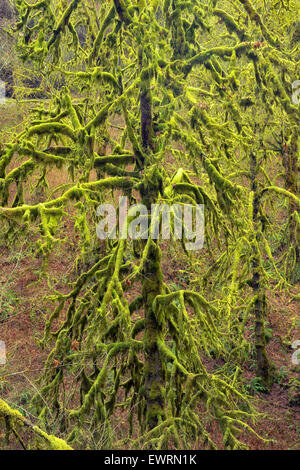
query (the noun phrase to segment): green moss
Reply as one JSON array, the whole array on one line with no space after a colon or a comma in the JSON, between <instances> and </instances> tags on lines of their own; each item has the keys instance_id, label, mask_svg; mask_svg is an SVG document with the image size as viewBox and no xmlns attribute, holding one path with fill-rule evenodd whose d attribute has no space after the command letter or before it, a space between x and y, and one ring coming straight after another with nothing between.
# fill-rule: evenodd
<instances>
[{"instance_id":1,"label":"green moss","mask_svg":"<svg viewBox=\"0 0 300 470\"><path fill-rule=\"evenodd\" d=\"M8 426L13 428L13 422L17 423L30 428L34 433L36 437L41 437L46 440L49 446L49 450L72 450L72 448L63 440L54 436L50 435L43 431L37 426L33 426L20 412L9 407L4 401L0 399L0 418L5 418L6 422ZM15 431L16 436L22 444L23 441L17 432ZM37 444L37 447L43 449L43 444Z\"/></svg>"},{"instance_id":2,"label":"green moss","mask_svg":"<svg viewBox=\"0 0 300 470\"><path fill-rule=\"evenodd\" d=\"M50 450L73 450L65 441L52 435L49 435L40 429L36 426L33 428L36 433L37 434L42 437L48 442L50 446Z\"/></svg>"}]
</instances>

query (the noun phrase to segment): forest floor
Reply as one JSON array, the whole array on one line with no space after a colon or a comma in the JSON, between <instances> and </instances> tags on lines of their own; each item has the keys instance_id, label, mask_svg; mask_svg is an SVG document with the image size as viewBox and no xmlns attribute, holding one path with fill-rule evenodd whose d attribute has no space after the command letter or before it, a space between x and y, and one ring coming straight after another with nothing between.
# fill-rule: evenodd
<instances>
[{"instance_id":1,"label":"forest floor","mask_svg":"<svg viewBox=\"0 0 300 470\"><path fill-rule=\"evenodd\" d=\"M35 236L34 230L21 244L12 248L0 244L0 339L6 343L7 363L0 366L0 397L29 417L35 423L37 418L31 415L30 400L37 391L39 386L36 381L42 371L49 350L42 350L37 342L42 338L45 322L52 308L52 304L43 298L51 292L46 279L39 280L39 272L41 265L41 258L34 255L32 247ZM300 315L299 300L293 300L293 296L300 291L299 282L289 294L284 290L272 289L267 292L269 341L267 347L268 355L276 370L276 379L269 394L264 393L256 379L253 360L249 360L243 366L243 379L252 396L255 407L262 415L253 427L260 436L271 441L266 443L245 431L242 440L251 449L285 449L300 450L300 390L293 390L293 383L300 378L300 368L292 364L292 342L300 339ZM67 290L69 282L76 278L72 267L78 236L74 232L71 218L64 225L63 229L66 241L58 247L50 258L48 271L53 284L57 289ZM165 281L170 285L185 288L189 285L191 273L186 260L180 251L171 257L167 248L163 260L163 272ZM19 123L21 116L14 105L10 103L5 112L0 108L0 130L6 132ZM56 186L68 178L67 173L53 169L49 178L49 185ZM122 415L115 422L115 430L127 428ZM35 190L29 197L32 203L38 202L40 195ZM207 254L204 249L198 256L203 260ZM218 447L222 449L222 439L219 437ZM247 333L250 337L254 333L250 328ZM217 430L212 429L217 437Z\"/></svg>"}]
</instances>

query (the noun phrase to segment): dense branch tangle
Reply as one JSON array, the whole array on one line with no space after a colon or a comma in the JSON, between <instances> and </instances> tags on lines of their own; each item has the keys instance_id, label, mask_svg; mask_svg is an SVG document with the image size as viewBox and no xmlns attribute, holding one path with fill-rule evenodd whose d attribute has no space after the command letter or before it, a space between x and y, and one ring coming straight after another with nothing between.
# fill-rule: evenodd
<instances>
[{"instance_id":1,"label":"dense branch tangle","mask_svg":"<svg viewBox=\"0 0 300 470\"><path fill-rule=\"evenodd\" d=\"M207 210L207 238L212 246L214 238L225 239L219 259L213 267L222 270L227 283L221 300L214 299L214 291L180 290L173 293L163 279L160 242L152 239L136 244L123 240L108 243L106 256L96 261L88 271L81 273L68 294L56 293L49 299L57 304L46 326L42 345L53 344L40 381L41 389L34 399L42 420L51 423L50 417L59 418L63 429L72 430L68 441L83 445L82 426L88 419L94 433L100 422L105 427L108 447L113 438L112 419L117 407L127 410L130 424L129 437L122 440L134 447L143 445L160 448L189 446L191 437L216 447L199 415L201 409L219 424L226 448L239 448L238 434L256 415L240 386L240 369L237 365L247 348L243 335L248 312L255 302L250 298L242 323L237 312L238 290L250 274L250 262L238 273L240 264L252 251L254 235L249 214L253 195L248 185L235 180L240 176L251 176L250 167L238 173L237 148L241 161L251 155L255 131L241 113L244 106L251 111L252 96L244 96L231 100L239 87L239 69L243 70L240 79L243 84L249 76L248 59L269 114L273 105L264 92L268 81L275 84L272 91L292 120L297 123L296 109L287 102L285 92L275 81L271 67L275 51L279 60L285 61L277 38L273 37L250 2L239 2L246 10L240 24L220 7L194 2L116 1L91 3L85 0L59 1L45 0L34 3L17 0L20 17L16 29L21 32L18 44L21 56L45 71L53 100L35 107L30 125L2 149L0 162L1 216L8 224L7 238L16 232L16 222L31 225L36 219L40 224L40 249L46 262L55 242L61 218L68 216L68 204L73 201L75 223L81 234L83 259L93 239L87 212L94 214L97 205L107 199L108 190L117 191L150 207L163 198L166 203L204 203ZM52 166L68 168L73 182L56 189L55 194L36 205L26 204L22 189L33 171L41 171L40 184L45 185L47 173ZM201 186L195 184L182 168L172 175L164 168L166 153L174 150L174 140L179 143L190 160L198 177L204 172ZM201 359L205 356L234 360L235 373L225 380L221 373L209 373ZM268 45L261 52L245 30L248 14ZM230 33L225 45L211 39L210 30L219 20ZM76 375L78 386L74 387L73 409L66 403L65 390L70 370ZM17 183L17 192L12 205L7 207L11 183ZM16 155L21 159L20 166L9 172L7 167ZM122 129L117 138L109 131L112 124ZM260 191L281 189L269 181ZM129 294L134 284L140 292L133 298ZM257 259L262 262L261 251L255 243ZM268 243L264 237L267 253L272 257ZM136 259L128 261L126 256L133 253ZM138 434L134 425L138 420L140 427ZM288 187L285 196L293 194Z\"/></svg>"}]
</instances>

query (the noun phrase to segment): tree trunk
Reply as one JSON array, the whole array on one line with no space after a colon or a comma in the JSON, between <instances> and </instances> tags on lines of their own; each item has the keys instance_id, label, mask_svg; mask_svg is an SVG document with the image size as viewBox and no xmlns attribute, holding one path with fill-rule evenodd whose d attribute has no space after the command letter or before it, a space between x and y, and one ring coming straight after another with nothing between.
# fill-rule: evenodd
<instances>
[{"instance_id":1,"label":"tree trunk","mask_svg":"<svg viewBox=\"0 0 300 470\"><path fill-rule=\"evenodd\" d=\"M260 203L259 196L257 189L257 166L256 157L253 153L251 157L252 183L253 199L253 221L254 239L252 245L252 263L253 275L251 284L255 298L254 306L255 324L255 338L256 360L256 366L257 376L260 377L265 388L269 391L270 383L270 367L266 351L266 343L265 336L264 321L266 306L265 290L262 281L261 276L260 259L258 250L258 246L260 239L259 214L259 207Z\"/></svg>"},{"instance_id":2,"label":"tree trunk","mask_svg":"<svg viewBox=\"0 0 300 470\"><path fill-rule=\"evenodd\" d=\"M148 257L144 265L143 275L144 277L142 293L144 305L145 323L144 345L145 357L145 387L147 404L146 417L146 428L151 429L158 425L161 419L164 415L164 387L165 373L158 348L158 341L161 337L161 328L157 321L152 305L156 296L162 293L162 274L160 266L160 250L157 242L151 241Z\"/></svg>"},{"instance_id":3,"label":"tree trunk","mask_svg":"<svg viewBox=\"0 0 300 470\"><path fill-rule=\"evenodd\" d=\"M158 347L158 342L162 334L160 325L157 321L155 314L152 307L153 302L158 295L162 293L162 273L160 264L161 254L158 241L150 240L150 245L143 268L142 292L145 320L144 346L145 358L145 384L146 404L145 423L147 429L152 429L157 426L164 415L165 394L164 389L165 372ZM142 47L139 52L139 61L141 76L140 108L141 112L141 135L144 152L151 152L153 149L152 108L150 82L151 80L151 71L149 67L145 67L143 61L145 55ZM153 167L147 176L141 189L142 203L147 207L149 214L151 210L151 204L155 203L161 189L161 179L160 174L157 168ZM148 237L152 236L151 235L149 226ZM143 161L143 166L147 163Z\"/></svg>"}]
</instances>

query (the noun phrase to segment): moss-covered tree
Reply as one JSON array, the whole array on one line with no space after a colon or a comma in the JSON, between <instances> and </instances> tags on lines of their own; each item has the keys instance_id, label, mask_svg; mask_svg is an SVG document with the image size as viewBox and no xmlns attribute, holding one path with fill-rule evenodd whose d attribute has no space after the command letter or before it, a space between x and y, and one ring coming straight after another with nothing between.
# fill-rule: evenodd
<instances>
[{"instance_id":1,"label":"moss-covered tree","mask_svg":"<svg viewBox=\"0 0 300 470\"><path fill-rule=\"evenodd\" d=\"M201 410L218 422L226 449L243 447L237 436L256 415L240 383L240 366L250 350L243 333L250 313L256 314L257 371L269 384L269 369L262 366L262 358L267 361L264 346L265 291L262 281L269 279L264 266L265 252L273 268L272 276L286 286L286 274L275 264L263 225L267 224L266 208L272 193L284 196L289 202L290 249L283 256L293 271L297 259L298 214L299 198L295 184L296 129L299 119L297 107L289 102L288 91L289 81L296 72L296 52L282 42L282 30L266 23L265 10L261 14L250 1L222 2L143 1L129 2L123 0L104 2L42 0L34 3L16 0L20 20L16 26L19 55L44 74L40 87L45 88L51 100L37 102L25 130L3 146L0 159L1 217L7 223L6 241L13 240L20 225L25 228L38 223L40 232L38 249L43 259L41 274L47 273L47 260L59 240L59 228L71 204L75 213L75 227L80 234L81 257L84 261L97 241L93 232L97 205L109 199L109 191L118 192L149 207L155 203L204 204L206 209L206 245L212 260L208 273L201 272L196 259L190 259L199 275L193 289L172 291L162 277L161 242L150 237L136 244L122 237L107 242L105 256L93 260L92 266L79 274L69 293L55 292L51 298L57 305L46 324L42 345L53 344L40 381L41 387L34 400L41 418L51 428L51 417L61 422L61 430L69 433L69 442L84 446L82 426L87 419L94 434L101 423L109 438L105 445L112 445L112 417L118 407L127 410L130 434L116 445L128 443L133 447L145 445L153 448L188 447L191 439L200 439L214 449L215 444L201 416ZM285 175L293 174L294 183L282 188L270 180L264 165L271 154L266 142L278 124L282 111L292 126L292 156ZM31 175L40 170L39 185L46 186L47 173L52 166L68 168L73 182L58 187L38 204L30 205L24 200L23 189ZM226 368L211 373L204 364L203 357L220 358L234 368L229 376ZM65 388L70 374L78 374L71 407L66 402ZM173 174L165 168L167 154L172 154L178 168ZM16 154L21 164L11 171L7 168ZM263 116L258 138L255 122L259 112ZM277 77L277 67L283 68L286 78L280 83ZM192 165L198 185L183 167ZM16 184L15 199L8 204L12 184ZM259 164L251 171L251 158L257 154ZM112 125L121 131L116 138L109 132ZM134 285L140 292L133 298L129 294ZM215 286L222 278L222 292ZM215 280L207 286L213 273ZM99 153L105 148L110 155Z\"/></svg>"}]
</instances>

